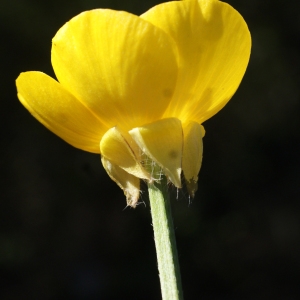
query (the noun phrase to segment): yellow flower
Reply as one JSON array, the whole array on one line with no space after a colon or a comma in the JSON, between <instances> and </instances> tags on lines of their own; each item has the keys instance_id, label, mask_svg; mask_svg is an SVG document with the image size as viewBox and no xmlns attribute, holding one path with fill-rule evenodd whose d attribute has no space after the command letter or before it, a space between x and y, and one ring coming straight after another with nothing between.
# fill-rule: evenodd
<instances>
[{"instance_id":1,"label":"yellow flower","mask_svg":"<svg viewBox=\"0 0 300 300\"><path fill-rule=\"evenodd\" d=\"M238 88L247 66L250 54L251 40L247 26L240 14L227 4L216 0L189 0L164 3L154 7L139 17L126 12L106 9L98 9L81 13L62 26L53 39L51 57L52 63L58 82L44 73L33 71L20 74L17 80L18 97L24 106L45 126L73 146L94 153L101 153L103 165L110 177L124 190L128 205L135 207L140 193L140 179L148 181L159 180L161 174L165 174L176 187L181 188L182 171L189 191L193 197L197 187L198 174L202 159L202 138L204 134L202 123L222 109Z\"/></svg>"}]
</instances>

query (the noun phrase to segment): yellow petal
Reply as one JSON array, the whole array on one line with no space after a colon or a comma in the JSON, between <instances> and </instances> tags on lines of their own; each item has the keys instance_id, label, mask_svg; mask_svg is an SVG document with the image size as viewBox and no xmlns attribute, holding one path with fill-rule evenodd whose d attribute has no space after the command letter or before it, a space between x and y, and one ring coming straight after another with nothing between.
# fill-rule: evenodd
<instances>
[{"instance_id":1,"label":"yellow petal","mask_svg":"<svg viewBox=\"0 0 300 300\"><path fill-rule=\"evenodd\" d=\"M179 65L178 84L172 101L164 117L177 117L183 121L193 120L201 123L215 114L225 105L235 92L239 85L244 74L249 60L251 44L251 39L249 31L245 22L241 15L229 5L220 1L212 0L201 0L197 1L177 1L165 3L154 7L140 17L145 19L162 29L173 37L179 49Z\"/></svg>"},{"instance_id":2,"label":"yellow petal","mask_svg":"<svg viewBox=\"0 0 300 300\"><path fill-rule=\"evenodd\" d=\"M107 131L101 140L100 145L100 149L101 155L115 165L123 169L127 172L139 178L146 179L150 180L150 174L146 172L146 171L140 164L133 151L117 127L114 127Z\"/></svg>"},{"instance_id":3,"label":"yellow petal","mask_svg":"<svg viewBox=\"0 0 300 300\"><path fill-rule=\"evenodd\" d=\"M203 146L202 139L204 130L201 125L195 122L191 122L187 124L183 124L184 145L183 148L182 169L186 182L189 193L193 198L197 189L198 175L201 167L203 152Z\"/></svg>"},{"instance_id":4,"label":"yellow petal","mask_svg":"<svg viewBox=\"0 0 300 300\"><path fill-rule=\"evenodd\" d=\"M181 181L180 177L181 171L182 147L183 142L181 122L175 118L170 118L157 121L150 124L132 129L129 133L145 154L162 168L163 172L167 175L173 184L177 187L181 187Z\"/></svg>"},{"instance_id":5,"label":"yellow petal","mask_svg":"<svg viewBox=\"0 0 300 300\"><path fill-rule=\"evenodd\" d=\"M50 130L69 143L73 146L89 152L99 153L99 143L102 136L107 129L93 113L66 90L56 81L44 73L38 72L28 72L20 74L16 81L18 93L18 97L22 104L28 109L31 114Z\"/></svg>"},{"instance_id":6,"label":"yellow petal","mask_svg":"<svg viewBox=\"0 0 300 300\"><path fill-rule=\"evenodd\" d=\"M139 198L140 192L140 179L128 173L116 165L111 163L110 161L103 157L102 156L101 160L104 167L111 179L116 182L121 189L123 189L125 195L127 200L127 205L132 207L135 208Z\"/></svg>"},{"instance_id":7,"label":"yellow petal","mask_svg":"<svg viewBox=\"0 0 300 300\"><path fill-rule=\"evenodd\" d=\"M124 131L160 118L169 103L175 88L177 77L176 45L169 35L158 28L134 15L120 11L98 9L82 13L71 20L61 28L53 39L52 54L52 63L58 79L62 84L101 118L109 128L117 125Z\"/></svg>"}]
</instances>

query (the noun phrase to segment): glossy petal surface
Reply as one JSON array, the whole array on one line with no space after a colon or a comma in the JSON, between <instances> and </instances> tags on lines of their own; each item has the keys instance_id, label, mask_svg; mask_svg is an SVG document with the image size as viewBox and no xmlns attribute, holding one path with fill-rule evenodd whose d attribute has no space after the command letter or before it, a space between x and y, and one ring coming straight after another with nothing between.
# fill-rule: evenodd
<instances>
[{"instance_id":1,"label":"glossy petal surface","mask_svg":"<svg viewBox=\"0 0 300 300\"><path fill-rule=\"evenodd\" d=\"M16 82L18 91L18 97L21 102L30 112L38 120L45 126L60 137L75 147L87 151L96 153L100 153L99 145L99 141L107 129L94 114L56 81L44 73L38 72L21 73Z\"/></svg>"},{"instance_id":2,"label":"glossy petal surface","mask_svg":"<svg viewBox=\"0 0 300 300\"><path fill-rule=\"evenodd\" d=\"M173 117L168 119L165 119L140 127L133 129L129 132L141 149L150 159L158 164L162 169L163 173L165 173L176 187L181 187L181 180L180 178L181 170L182 148L183 142L181 121Z\"/></svg>"},{"instance_id":3,"label":"glossy petal surface","mask_svg":"<svg viewBox=\"0 0 300 300\"><path fill-rule=\"evenodd\" d=\"M158 28L134 15L120 11L99 9L82 13L71 20L61 28L53 39L52 56L52 62L57 78L67 89L96 113L109 128L117 125L124 131L159 119L164 112L169 103L175 88L178 68L176 59L177 49L173 40L164 32Z\"/></svg>"},{"instance_id":4,"label":"glossy petal surface","mask_svg":"<svg viewBox=\"0 0 300 300\"><path fill-rule=\"evenodd\" d=\"M171 103L164 116L169 117L178 117L182 122L193 121L201 123L215 114L225 105L235 92L241 81L248 63L251 45L251 38L246 24L240 14L229 5L220 1L212 0L201 0L197 1L177 1L164 3L154 7L140 17L145 19L162 29L173 37L178 47L179 53L179 71L177 88Z\"/></svg>"}]
</instances>

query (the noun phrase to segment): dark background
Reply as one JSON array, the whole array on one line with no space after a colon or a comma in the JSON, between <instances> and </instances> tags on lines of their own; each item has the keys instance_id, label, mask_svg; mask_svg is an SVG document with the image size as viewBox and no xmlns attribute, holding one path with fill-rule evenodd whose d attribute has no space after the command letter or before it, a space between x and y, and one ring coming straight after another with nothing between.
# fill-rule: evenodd
<instances>
[{"instance_id":1,"label":"dark background","mask_svg":"<svg viewBox=\"0 0 300 300\"><path fill-rule=\"evenodd\" d=\"M64 23L80 12L94 8L111 8L140 14L160 1L82 0L0 0L0 60L1 88L0 207L0 299L161 299L147 192L144 186L143 203L135 209L125 208L125 198L122 192L104 171L98 155L83 152L70 146L43 127L23 108L16 97L15 80L21 71L40 70L54 77L50 61L51 38ZM199 178L199 190L191 204L184 192L179 192L179 197L172 202L185 299L299 299L300 239L299 169L300 87L300 8L299 1L229 0L244 17L252 33L253 45L249 67L239 89L226 108L205 123L204 159Z\"/></svg>"}]
</instances>

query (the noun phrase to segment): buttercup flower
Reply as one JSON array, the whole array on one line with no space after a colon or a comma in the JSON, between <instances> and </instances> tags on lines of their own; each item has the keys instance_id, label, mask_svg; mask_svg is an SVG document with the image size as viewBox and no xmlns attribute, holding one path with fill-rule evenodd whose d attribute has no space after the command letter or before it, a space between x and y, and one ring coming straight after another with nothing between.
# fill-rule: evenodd
<instances>
[{"instance_id":1,"label":"buttercup flower","mask_svg":"<svg viewBox=\"0 0 300 300\"><path fill-rule=\"evenodd\" d=\"M251 39L247 26L241 15L228 4L215 0L187 0L164 3L154 7L141 16L136 16L127 12L101 9L84 12L73 18L60 29L53 39L51 57L57 81L43 73L34 71L20 74L17 80L18 98L31 114L49 129L73 146L89 152L100 153L103 165L110 177L124 190L128 205L135 207L140 193L140 179L148 181L159 180L162 173L179 189L182 185L182 172L189 192L193 196L197 188L197 181L202 159L202 141L204 130L201 124L220 110L230 99L238 87L245 72L250 57Z\"/></svg>"}]
</instances>

